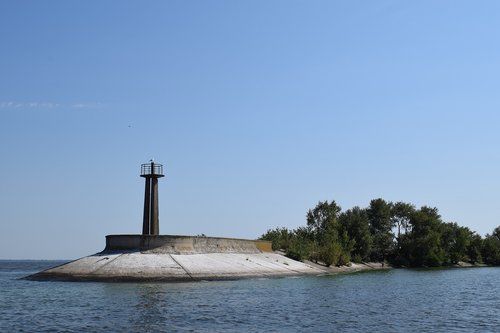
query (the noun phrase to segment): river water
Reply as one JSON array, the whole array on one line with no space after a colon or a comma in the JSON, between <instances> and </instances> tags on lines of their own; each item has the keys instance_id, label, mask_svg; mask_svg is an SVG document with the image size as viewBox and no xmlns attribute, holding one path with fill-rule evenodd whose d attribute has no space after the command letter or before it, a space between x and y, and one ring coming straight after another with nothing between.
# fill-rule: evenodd
<instances>
[{"instance_id":1,"label":"river water","mask_svg":"<svg viewBox=\"0 0 500 333\"><path fill-rule=\"evenodd\" d=\"M418 270L399 269L331 276L266 279L251 279L232 281L185 283L101 283L79 282L42 282L19 280L24 276L61 263L54 261L0 261L0 332L451 332L500 332L500 268L485 268Z\"/></svg>"}]
</instances>

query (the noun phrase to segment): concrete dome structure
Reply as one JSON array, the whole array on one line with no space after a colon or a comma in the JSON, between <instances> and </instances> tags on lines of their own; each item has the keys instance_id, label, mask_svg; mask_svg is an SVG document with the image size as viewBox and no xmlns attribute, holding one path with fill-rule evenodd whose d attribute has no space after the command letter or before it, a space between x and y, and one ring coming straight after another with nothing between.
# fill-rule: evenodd
<instances>
[{"instance_id":1,"label":"concrete dome structure","mask_svg":"<svg viewBox=\"0 0 500 333\"><path fill-rule=\"evenodd\" d=\"M160 236L128 235L108 235L106 239L106 247L104 251L31 275L26 279L35 280L91 281L165 281L170 282L233 279L255 277L279 277L299 275L317 275L325 272L321 269L290 259L280 254L272 252L270 242L224 238L158 235Z\"/></svg>"}]
</instances>

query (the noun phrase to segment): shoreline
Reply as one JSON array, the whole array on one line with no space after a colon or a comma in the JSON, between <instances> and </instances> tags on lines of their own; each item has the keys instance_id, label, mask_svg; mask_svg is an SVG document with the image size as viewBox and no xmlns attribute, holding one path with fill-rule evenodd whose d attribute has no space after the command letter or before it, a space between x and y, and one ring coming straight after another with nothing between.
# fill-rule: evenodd
<instances>
[{"instance_id":1,"label":"shoreline","mask_svg":"<svg viewBox=\"0 0 500 333\"><path fill-rule=\"evenodd\" d=\"M342 273L346 274L360 272L392 269L389 265L375 262L361 263L352 263L348 266L336 266L328 267L309 261L299 262L286 257L279 252L243 253L176 254L133 252L116 252L112 253L105 251L99 253L68 262L25 277L23 279L38 281L109 282L173 282L219 281L255 278L273 278L334 275Z\"/></svg>"},{"instance_id":2,"label":"shoreline","mask_svg":"<svg viewBox=\"0 0 500 333\"><path fill-rule=\"evenodd\" d=\"M178 255L173 257L169 254L155 254L156 259L150 261L150 253L115 253L103 252L67 262L31 275L20 278L35 281L111 282L173 282L219 281L258 278L275 278L313 276L322 276L357 273L375 271L386 271L394 269L427 270L496 267L484 264L473 264L462 262L453 265L436 267L397 267L381 262L352 263L348 265L327 267L321 264L306 260L299 262L286 257L279 251L255 254L243 253L225 253L222 257L218 254L202 254L194 255L190 254ZM113 268L108 267L103 270L109 263L105 263L102 268L96 267L96 263L111 260L110 256L116 256L110 261L116 261L117 266ZM166 260L177 263L178 267L171 266L169 270L165 271ZM186 260L191 261L191 266L180 264ZM210 261L209 266L204 263L206 259ZM263 269L264 264L267 268Z\"/></svg>"},{"instance_id":3,"label":"shoreline","mask_svg":"<svg viewBox=\"0 0 500 333\"><path fill-rule=\"evenodd\" d=\"M369 271L384 270L389 270L393 268L393 267L385 263L377 262L355 263L351 262L350 265L334 266L327 267L323 265L319 264L306 260L303 262L311 266L321 270L326 274L330 274L333 275L343 273L352 273Z\"/></svg>"}]
</instances>

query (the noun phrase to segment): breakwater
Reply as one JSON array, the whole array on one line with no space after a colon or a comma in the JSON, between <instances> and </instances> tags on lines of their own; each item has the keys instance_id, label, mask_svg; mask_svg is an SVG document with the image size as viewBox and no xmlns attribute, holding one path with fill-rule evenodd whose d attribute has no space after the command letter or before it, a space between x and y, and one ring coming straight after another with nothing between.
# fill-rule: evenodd
<instances>
[{"instance_id":1,"label":"breakwater","mask_svg":"<svg viewBox=\"0 0 500 333\"><path fill-rule=\"evenodd\" d=\"M272 252L270 242L253 240L227 238L163 235L108 235L106 239L106 246L103 251L26 277L31 280L97 281L190 281L235 279L251 277L272 277L302 275L316 275L324 273L321 269L308 264L292 260L278 253Z\"/></svg>"}]
</instances>

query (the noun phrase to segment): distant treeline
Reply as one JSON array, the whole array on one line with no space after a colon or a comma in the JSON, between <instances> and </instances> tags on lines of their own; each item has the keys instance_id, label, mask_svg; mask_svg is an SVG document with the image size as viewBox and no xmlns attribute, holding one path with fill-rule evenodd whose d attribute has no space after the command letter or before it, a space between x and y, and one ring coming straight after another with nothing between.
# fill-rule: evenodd
<instances>
[{"instance_id":1,"label":"distant treeline","mask_svg":"<svg viewBox=\"0 0 500 333\"><path fill-rule=\"evenodd\" d=\"M452 265L462 261L474 264L479 263L494 265L500 265L500 226L483 238L468 228L442 221L437 209L424 206L419 209L409 203L400 202L394 203L379 199L373 199L367 208L355 207L344 212L334 201L319 202L316 207L307 212L307 225L293 230L282 228L267 231L260 239L272 241L273 250L283 250L289 258L300 260L307 259L327 265L345 265L350 262L386 261L395 266L416 267L432 267Z\"/></svg>"}]
</instances>

